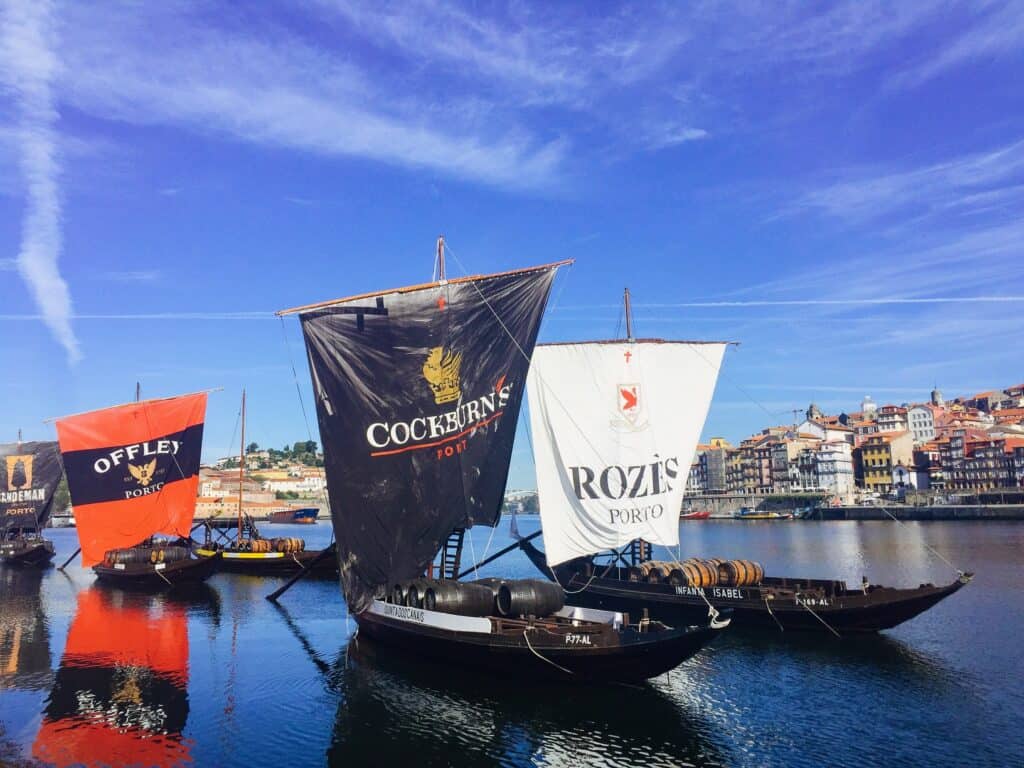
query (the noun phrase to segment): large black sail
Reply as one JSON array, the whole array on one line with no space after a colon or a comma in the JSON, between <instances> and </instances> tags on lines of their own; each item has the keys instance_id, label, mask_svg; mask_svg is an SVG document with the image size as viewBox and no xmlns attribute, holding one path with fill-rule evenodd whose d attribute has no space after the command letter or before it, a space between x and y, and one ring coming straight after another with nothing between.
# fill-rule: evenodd
<instances>
[{"instance_id":1,"label":"large black sail","mask_svg":"<svg viewBox=\"0 0 1024 768\"><path fill-rule=\"evenodd\" d=\"M43 529L50 515L53 498L63 472L59 449L57 442L23 442L19 443L0 444L0 534L19 529Z\"/></svg>"},{"instance_id":2,"label":"large black sail","mask_svg":"<svg viewBox=\"0 0 1024 768\"><path fill-rule=\"evenodd\" d=\"M364 611L380 588L422 574L453 527L495 523L499 517L529 362L557 264L510 273L458 280L364 298L349 299L301 312L301 319L311 369L344 592L351 612Z\"/></svg>"}]
</instances>

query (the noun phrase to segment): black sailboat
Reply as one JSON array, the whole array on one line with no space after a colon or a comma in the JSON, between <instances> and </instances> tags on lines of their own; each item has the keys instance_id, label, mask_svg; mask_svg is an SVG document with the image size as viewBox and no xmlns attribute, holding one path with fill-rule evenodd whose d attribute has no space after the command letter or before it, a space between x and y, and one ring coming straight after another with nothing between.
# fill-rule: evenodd
<instances>
[{"instance_id":1,"label":"black sailboat","mask_svg":"<svg viewBox=\"0 0 1024 768\"><path fill-rule=\"evenodd\" d=\"M205 392L154 400L144 400L57 419L56 426L81 546L82 564L93 567L98 579L122 585L161 588L181 582L202 581L212 573L220 557L194 558L191 551L190 532L195 510L198 475L207 397ZM156 538L159 533L173 538Z\"/></svg>"},{"instance_id":2,"label":"black sailboat","mask_svg":"<svg viewBox=\"0 0 1024 768\"><path fill-rule=\"evenodd\" d=\"M320 303L282 312L300 315L311 370L338 552L342 589L363 635L415 654L504 673L578 681L642 680L668 671L705 644L711 632L706 626L670 628L647 617L564 606L564 595L538 582L456 583L464 530L476 524L493 526L499 517L530 356L558 263L486 276L445 279L443 240L439 240L440 281ZM440 579L423 578L442 548Z\"/></svg>"},{"instance_id":3,"label":"black sailboat","mask_svg":"<svg viewBox=\"0 0 1024 768\"><path fill-rule=\"evenodd\" d=\"M22 442L0 445L0 564L36 567L49 565L55 554L54 545L41 534L50 517L56 490L63 472L58 445L54 442Z\"/></svg>"},{"instance_id":4,"label":"black sailboat","mask_svg":"<svg viewBox=\"0 0 1024 768\"><path fill-rule=\"evenodd\" d=\"M546 553L524 539L519 545L544 575L564 587L573 605L634 613L641 611L674 627L698 622L710 609L730 614L734 627L843 633L885 630L916 616L968 583L972 575L963 573L949 585L898 589L865 583L855 589L838 580L765 577L761 565L742 560L651 560L651 542L671 547L678 543L678 524L686 475L711 397L725 345L705 342L668 342L658 339L633 339L628 289L625 298L627 339L614 341L538 346L530 373L531 413ZM700 418L695 423L673 425L662 440L653 434L661 422L674 420L689 411ZM610 392L609 398L588 400L594 382ZM667 485L674 484L677 494L658 505ZM599 461L602 454L632 459L611 464ZM683 441L678 454L664 449L674 441ZM580 438L573 429L581 418L586 433ZM646 447L650 456L644 458L638 447ZM587 387L576 384L581 372ZM664 382L676 382L674 389L665 389ZM595 555L609 549L611 558Z\"/></svg>"}]
</instances>

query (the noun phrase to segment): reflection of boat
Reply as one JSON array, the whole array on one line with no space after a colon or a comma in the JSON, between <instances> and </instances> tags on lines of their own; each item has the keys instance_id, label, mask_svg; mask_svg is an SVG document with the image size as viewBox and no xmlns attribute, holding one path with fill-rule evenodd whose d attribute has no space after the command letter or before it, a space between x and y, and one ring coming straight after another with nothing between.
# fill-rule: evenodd
<instances>
[{"instance_id":1,"label":"reflection of boat","mask_svg":"<svg viewBox=\"0 0 1024 768\"><path fill-rule=\"evenodd\" d=\"M571 680L640 680L669 670L706 640L704 629L671 629L661 624L607 613L558 609L532 601L506 605L502 616L486 588L445 585L458 576L465 529L477 524L494 525L500 517L515 431L529 362L557 264L485 276L444 279L442 239L438 242L440 281L291 309L300 315L311 369L344 594L363 635L400 648L416 658L428 655L445 661L446 669L472 663L500 673ZM409 582L432 570L439 552L440 590L463 596L475 589L480 601L469 610L455 599L448 611L428 609Z\"/></svg>"},{"instance_id":2,"label":"reflection of boat","mask_svg":"<svg viewBox=\"0 0 1024 768\"><path fill-rule=\"evenodd\" d=\"M56 426L72 504L75 508L83 565L92 567L100 580L126 585L162 588L175 583L202 580L209 576L217 562L193 557L188 541L194 514L207 394L200 393L155 400L141 401L57 419ZM177 541L165 542L152 538L159 533L176 536Z\"/></svg>"},{"instance_id":3,"label":"reflection of boat","mask_svg":"<svg viewBox=\"0 0 1024 768\"><path fill-rule=\"evenodd\" d=\"M54 442L22 442L0 445L0 563L33 567L47 566L55 555L54 545L41 534L48 522L56 489L62 474L58 445Z\"/></svg>"},{"instance_id":4,"label":"reflection of boat","mask_svg":"<svg viewBox=\"0 0 1024 768\"><path fill-rule=\"evenodd\" d=\"M42 582L42 572L37 569L0 568L0 594L3 598L0 602L0 688L39 689L51 673L50 642L47 621L41 601L40 590Z\"/></svg>"},{"instance_id":5,"label":"reflection of boat","mask_svg":"<svg viewBox=\"0 0 1024 768\"><path fill-rule=\"evenodd\" d=\"M680 520L705 520L710 518L711 514L710 510L697 510L693 511L685 512L680 515Z\"/></svg>"},{"instance_id":6,"label":"reflection of boat","mask_svg":"<svg viewBox=\"0 0 1024 768\"><path fill-rule=\"evenodd\" d=\"M241 429L241 442L239 464L237 518L228 525L224 520L204 522L205 535L203 544L195 550L200 558L220 558L220 569L229 572L266 576L298 573L312 567L314 573L329 576L337 575L336 557L320 557L325 550L306 550L304 539L288 537L267 539L262 536L251 517L243 512L245 467L245 419L246 397L243 389L240 417Z\"/></svg>"},{"instance_id":7,"label":"reflection of boat","mask_svg":"<svg viewBox=\"0 0 1024 768\"><path fill-rule=\"evenodd\" d=\"M188 716L188 627L184 607L159 597L91 588L79 592L77 610L69 631L59 670L33 748L33 758L56 765L127 765L170 766L190 762L189 746L182 736Z\"/></svg>"},{"instance_id":8,"label":"reflection of boat","mask_svg":"<svg viewBox=\"0 0 1024 768\"><path fill-rule=\"evenodd\" d=\"M316 523L319 513L319 509L315 507L310 508L292 509L281 510L273 513L268 517L268 523L275 524L312 524Z\"/></svg>"},{"instance_id":9,"label":"reflection of boat","mask_svg":"<svg viewBox=\"0 0 1024 768\"><path fill-rule=\"evenodd\" d=\"M608 568L586 557L555 566L552 573L567 591L582 590L575 596L582 604L614 610L627 610L631 606L643 605L652 616L672 625L691 623L706 615L709 602L719 609L730 609L734 627L829 632L830 627L840 634L855 632L873 632L893 627L916 616L958 590L971 579L970 573L945 586L927 584L905 589L872 585L851 589L844 582L833 580L764 577L758 584L746 586L694 586L630 581L630 569L618 566ZM543 553L524 540L520 545L529 558L542 570L548 568Z\"/></svg>"},{"instance_id":10,"label":"reflection of boat","mask_svg":"<svg viewBox=\"0 0 1024 768\"><path fill-rule=\"evenodd\" d=\"M724 765L725 759L713 743L714 726L652 686L621 686L593 689L567 703L565 698L520 678L517 685L503 687L499 697L489 687L480 685L479 675L455 665L442 667L420 664L415 657L371 641L362 634L349 643L344 665L334 671L342 695L327 756L330 766L415 764L420 765L579 765L599 762L608 765Z\"/></svg>"}]
</instances>

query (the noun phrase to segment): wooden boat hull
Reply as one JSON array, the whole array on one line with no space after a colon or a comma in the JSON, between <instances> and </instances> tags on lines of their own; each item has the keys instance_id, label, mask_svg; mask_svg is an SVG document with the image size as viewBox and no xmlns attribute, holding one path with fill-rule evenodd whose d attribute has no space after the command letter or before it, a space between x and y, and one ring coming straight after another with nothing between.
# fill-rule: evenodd
<instances>
[{"instance_id":1,"label":"wooden boat hull","mask_svg":"<svg viewBox=\"0 0 1024 768\"><path fill-rule=\"evenodd\" d=\"M632 629L607 633L601 638L593 636L588 644L570 630L566 635L539 630L488 631L487 627L506 620L490 617L460 617L376 601L372 608L356 616L361 634L379 643L402 649L417 657L426 657L460 666L472 666L505 676L526 675L532 680L543 679L580 683L642 682L671 670L706 646L719 633L706 624L647 632ZM466 629L457 628L462 620L470 620L462 624Z\"/></svg>"},{"instance_id":2,"label":"wooden boat hull","mask_svg":"<svg viewBox=\"0 0 1024 768\"><path fill-rule=\"evenodd\" d=\"M312 550L290 553L271 552L267 553L237 552L226 550L197 549L196 553L200 558L221 555L219 570L226 572L265 576L288 576L299 572L313 562L322 550ZM313 565L313 571L310 575L329 577L337 576L338 571L336 558L326 558Z\"/></svg>"},{"instance_id":3,"label":"wooden boat hull","mask_svg":"<svg viewBox=\"0 0 1024 768\"><path fill-rule=\"evenodd\" d=\"M216 570L220 560L219 553L214 556L203 558L194 558L173 562L156 564L146 563L123 564L111 566L101 564L93 567L98 580L105 583L125 587L161 589L178 584L203 582Z\"/></svg>"},{"instance_id":4,"label":"wooden boat hull","mask_svg":"<svg viewBox=\"0 0 1024 768\"><path fill-rule=\"evenodd\" d=\"M6 543L0 546L0 563L5 565L34 568L40 568L49 566L55 555L55 550L51 541L44 539L32 539L22 542L15 542L13 546Z\"/></svg>"},{"instance_id":5,"label":"wooden boat hull","mask_svg":"<svg viewBox=\"0 0 1024 768\"><path fill-rule=\"evenodd\" d=\"M865 590L848 590L842 582L809 579L765 578L760 585L744 587L710 587L700 588L660 583L632 582L626 578L625 569L613 568L605 578L588 576L586 562L574 561L550 569L542 552L527 541L522 548L542 573L564 586L568 604L637 614L646 607L651 617L672 626L693 624L707 619L709 601L718 610L729 609L733 627L740 629L760 629L844 634L876 632L894 627L917 616L964 586L972 578L969 573L946 586L926 585L904 589L871 585ZM601 574L604 569L598 565L596 573Z\"/></svg>"}]
</instances>

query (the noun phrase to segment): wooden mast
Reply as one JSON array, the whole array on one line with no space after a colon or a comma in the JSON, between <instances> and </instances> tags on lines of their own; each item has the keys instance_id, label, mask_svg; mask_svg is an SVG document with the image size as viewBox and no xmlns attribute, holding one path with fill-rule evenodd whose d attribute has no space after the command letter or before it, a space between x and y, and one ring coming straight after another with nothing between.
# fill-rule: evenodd
<instances>
[{"instance_id":1,"label":"wooden mast","mask_svg":"<svg viewBox=\"0 0 1024 768\"><path fill-rule=\"evenodd\" d=\"M631 301L629 288L628 287L624 289L624 307L626 328L627 340L632 342L633 338L631 305Z\"/></svg>"},{"instance_id":2,"label":"wooden mast","mask_svg":"<svg viewBox=\"0 0 1024 768\"><path fill-rule=\"evenodd\" d=\"M444 236L440 235L437 239L438 280L445 283L446 279L445 259L444 244Z\"/></svg>"},{"instance_id":3,"label":"wooden mast","mask_svg":"<svg viewBox=\"0 0 1024 768\"><path fill-rule=\"evenodd\" d=\"M245 414L246 396L245 389L243 388L240 420L241 424L240 452L239 475L239 490L236 546L241 546L242 536L243 494L244 473L245 465Z\"/></svg>"},{"instance_id":4,"label":"wooden mast","mask_svg":"<svg viewBox=\"0 0 1024 768\"><path fill-rule=\"evenodd\" d=\"M135 391L135 401L140 403L141 397L141 387L140 382L137 381Z\"/></svg>"}]
</instances>

